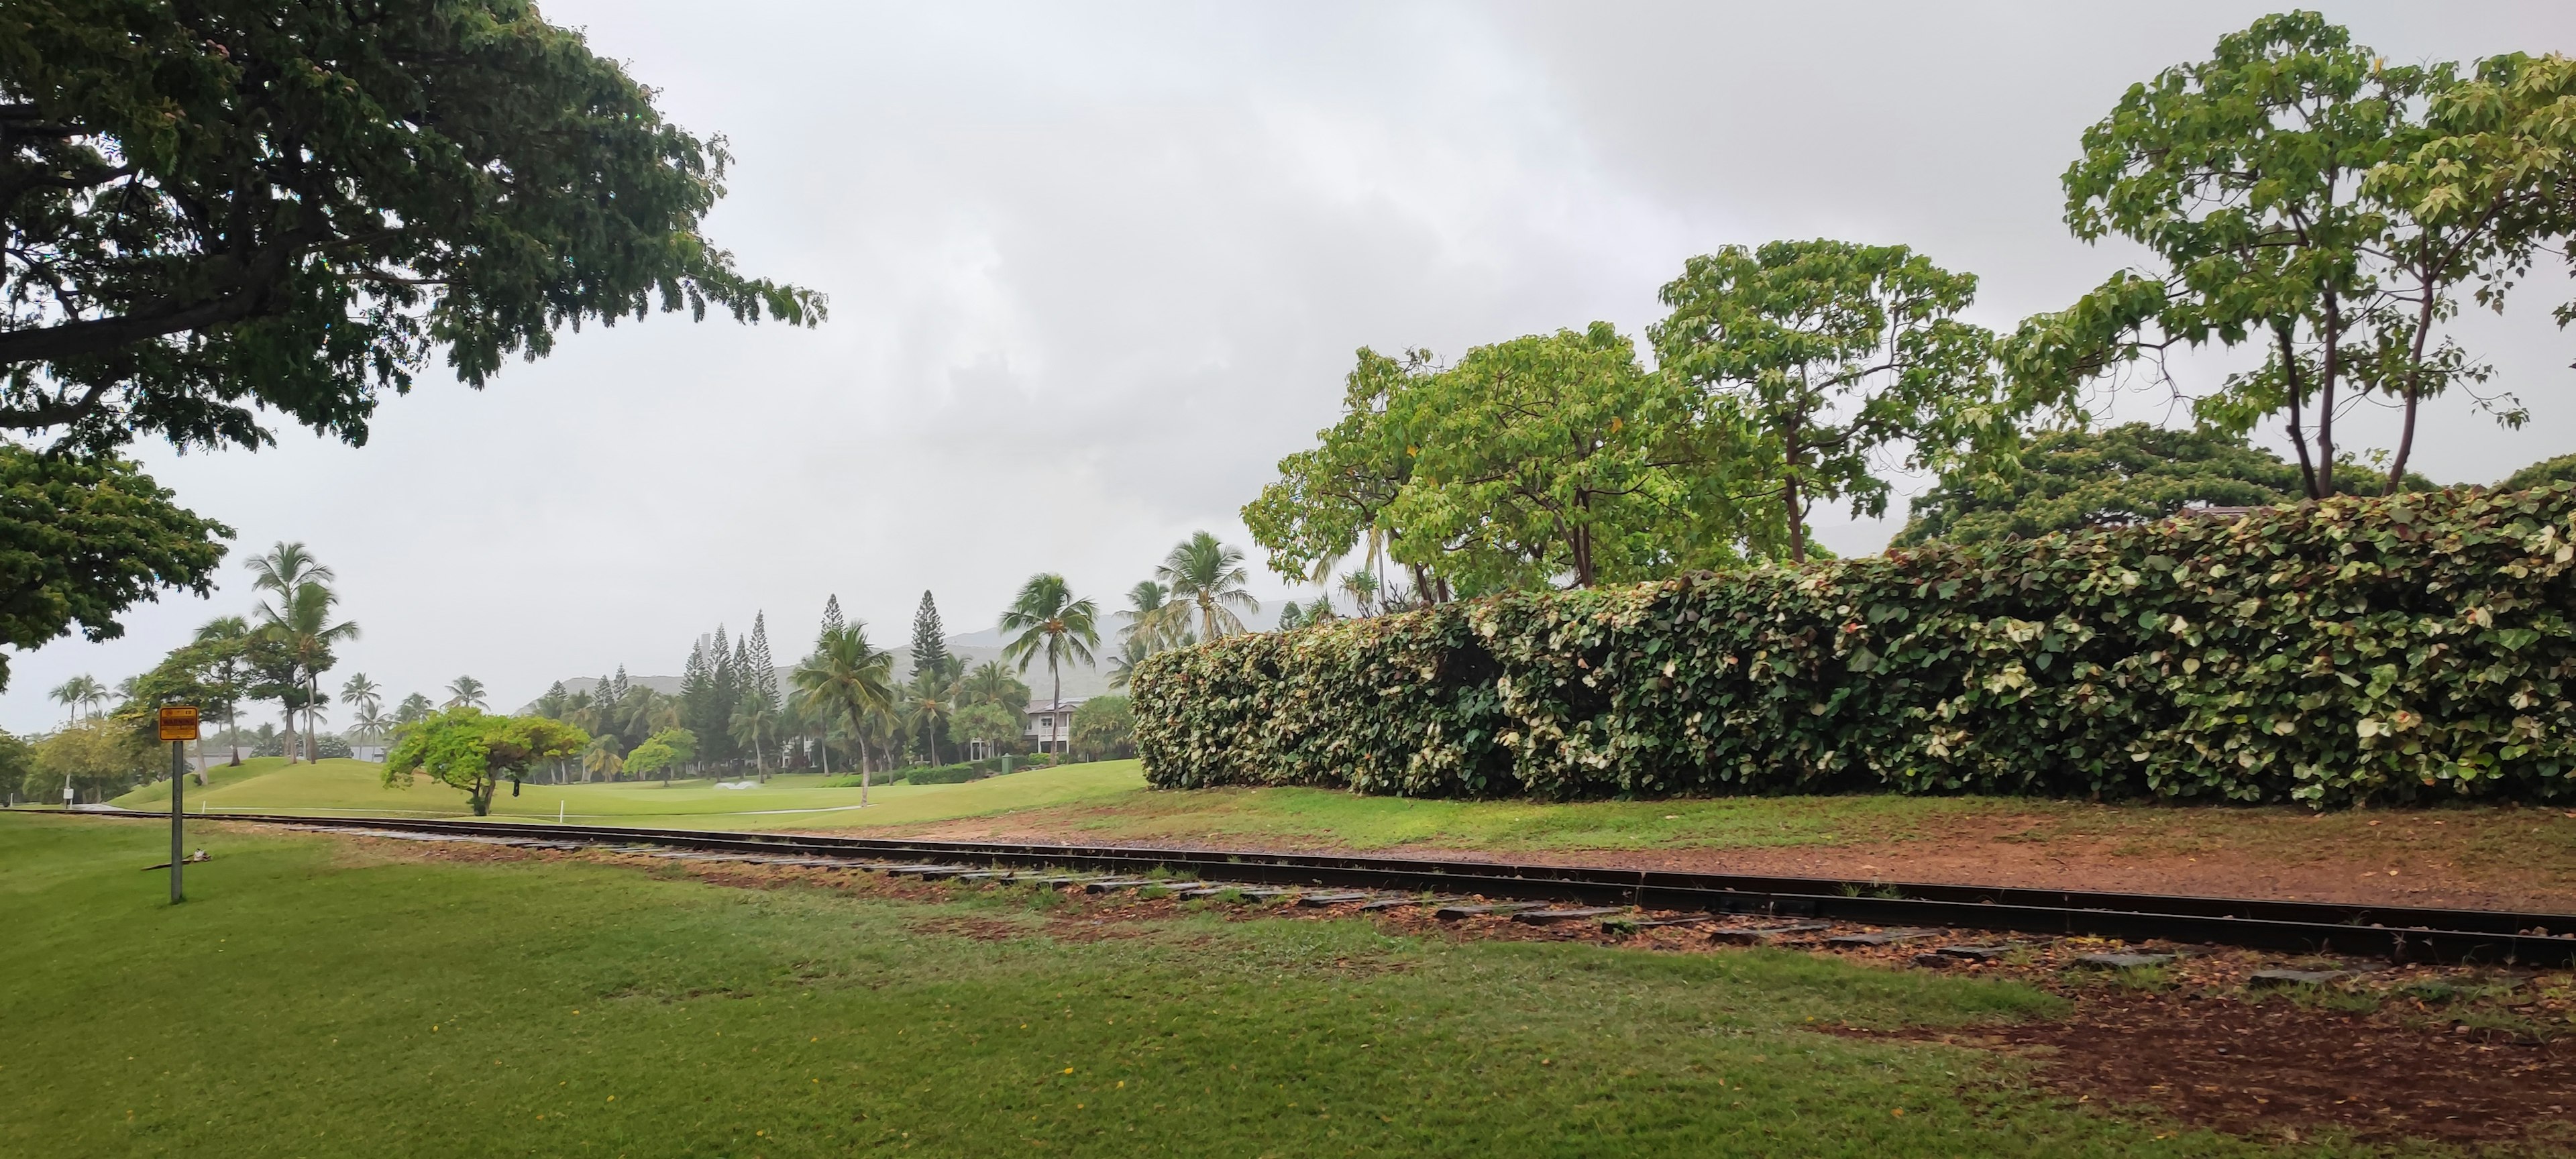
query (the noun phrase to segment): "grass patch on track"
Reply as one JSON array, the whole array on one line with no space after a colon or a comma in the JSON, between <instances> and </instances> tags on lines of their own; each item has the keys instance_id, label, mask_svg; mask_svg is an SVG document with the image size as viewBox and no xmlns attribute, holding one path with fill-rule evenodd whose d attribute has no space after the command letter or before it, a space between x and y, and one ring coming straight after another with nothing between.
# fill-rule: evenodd
<instances>
[{"instance_id":1,"label":"grass patch on track","mask_svg":"<svg viewBox=\"0 0 2576 1159\"><path fill-rule=\"evenodd\" d=\"M190 869L191 902L167 906L158 874L137 873L167 838L149 823L0 815L0 972L13 981L0 1010L0 1155L494 1154L1369 1155L2236 1156L2279 1152L2238 1140L2088 1112L2031 1093L2016 1063L1950 1048L1813 1034L1813 1023L1948 1024L2055 1011L2057 1000L2018 985L1862 968L1785 951L1668 957L1598 947L1394 939L1363 923L1191 917L1098 936L1010 889L909 903L809 888L737 889L584 861L420 861L307 835L206 833L216 860ZM2329 1142L2300 1154L2375 1154Z\"/></svg>"}]
</instances>

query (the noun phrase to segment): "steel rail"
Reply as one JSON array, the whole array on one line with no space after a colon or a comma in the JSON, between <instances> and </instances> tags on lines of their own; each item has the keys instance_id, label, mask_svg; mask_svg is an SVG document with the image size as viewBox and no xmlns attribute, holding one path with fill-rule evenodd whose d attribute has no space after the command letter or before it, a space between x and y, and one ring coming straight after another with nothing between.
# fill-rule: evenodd
<instances>
[{"instance_id":1,"label":"steel rail","mask_svg":"<svg viewBox=\"0 0 2576 1159\"><path fill-rule=\"evenodd\" d=\"M1662 871L1607 867L1237 850L1065 845L686 830L515 821L234 814L212 819L247 823L568 842L592 845L637 844L715 851L1033 867L1083 868L1113 873L1187 872L1205 879L1254 885L1363 888L1537 901L1632 905L1652 910L1771 915L1878 925L1923 925L2017 933L2215 944L2263 950L2422 961L2559 966L2576 964L2576 915L1882 881Z\"/></svg>"}]
</instances>

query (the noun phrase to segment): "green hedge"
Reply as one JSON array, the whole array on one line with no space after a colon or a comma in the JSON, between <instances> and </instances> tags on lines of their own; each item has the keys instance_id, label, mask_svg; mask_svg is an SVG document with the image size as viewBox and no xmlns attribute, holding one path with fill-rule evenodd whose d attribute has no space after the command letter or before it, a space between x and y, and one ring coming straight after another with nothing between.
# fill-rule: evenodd
<instances>
[{"instance_id":1,"label":"green hedge","mask_svg":"<svg viewBox=\"0 0 2576 1159\"><path fill-rule=\"evenodd\" d=\"M1138 667L1133 689L1138 749L1149 781L1162 787L1289 783L1418 796L1583 797L1877 791L1964 792L2342 804L2458 797L2576 799L2576 633L2569 624L2576 485L2521 492L2448 491L2269 508L2244 519L2187 518L2121 529L1685 578L1620 588L1515 594L1274 634L1244 634L1156 656Z\"/></svg>"}]
</instances>

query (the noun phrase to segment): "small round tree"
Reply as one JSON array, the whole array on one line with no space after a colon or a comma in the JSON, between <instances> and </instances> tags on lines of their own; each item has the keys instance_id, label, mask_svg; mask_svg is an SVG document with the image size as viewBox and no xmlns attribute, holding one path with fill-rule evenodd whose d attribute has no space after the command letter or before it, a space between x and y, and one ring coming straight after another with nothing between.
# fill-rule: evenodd
<instances>
[{"instance_id":1,"label":"small round tree","mask_svg":"<svg viewBox=\"0 0 2576 1159\"><path fill-rule=\"evenodd\" d=\"M408 788L418 772L467 792L475 816L488 815L500 781L517 783L534 763L577 755L591 740L585 731L559 721L538 717L496 717L472 707L460 707L436 713L402 731L401 738L385 760L384 783L390 788Z\"/></svg>"}]
</instances>

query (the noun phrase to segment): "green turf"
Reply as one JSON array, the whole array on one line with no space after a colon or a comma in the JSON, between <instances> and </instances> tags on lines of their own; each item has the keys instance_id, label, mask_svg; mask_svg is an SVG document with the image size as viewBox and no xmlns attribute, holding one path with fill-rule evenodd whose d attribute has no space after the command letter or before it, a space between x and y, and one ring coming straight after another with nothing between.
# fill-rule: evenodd
<instances>
[{"instance_id":1,"label":"green turf","mask_svg":"<svg viewBox=\"0 0 2576 1159\"><path fill-rule=\"evenodd\" d=\"M859 810L859 788L822 788L820 775L778 776L752 789L718 789L713 781L633 782L524 786L514 798L505 787L493 807L494 816L554 819L559 807L567 820L616 824L647 818L657 825L792 828L899 824L1126 797L1141 791L1143 780L1133 760L1030 770L996 778L951 785L878 785L868 791L869 808ZM191 810L470 815L464 792L418 777L409 789L384 788L381 764L337 759L287 766L277 758L261 758L204 790L191 786L185 800ZM168 808L166 780L118 798L112 803L139 811Z\"/></svg>"},{"instance_id":2,"label":"green turf","mask_svg":"<svg viewBox=\"0 0 2576 1159\"><path fill-rule=\"evenodd\" d=\"M939 903L885 901L808 889L742 890L592 863L391 861L307 834L206 835L216 860L191 868L192 900L170 908L147 865L164 838L150 822L0 814L0 977L0 1155L987 1155L1819 1156L2368 1154L2330 1142L2293 1153L2068 1106L2027 1089L2020 1064L1952 1048L1852 1040L1814 1031L1818 1023L1946 1023L2047 1012L2055 1000L2015 985L1862 968L1777 950L1680 957L1562 944L1454 943L1391 938L1363 923L1190 917L1099 940L1088 923L1051 928L1040 895L1006 890ZM936 929L939 922L978 922L975 938Z\"/></svg>"},{"instance_id":3,"label":"green turf","mask_svg":"<svg viewBox=\"0 0 2576 1159\"><path fill-rule=\"evenodd\" d=\"M1691 846L1755 847L1901 839L1931 821L1985 818L2080 806L1999 798L1864 796L1573 802L1431 800L1360 796L1341 791L1299 788L1222 788L1174 792L1139 791L1114 799L1060 806L1033 820L1119 839L1237 839L1334 844L1359 850L1414 845L1493 849L1632 849Z\"/></svg>"}]
</instances>

